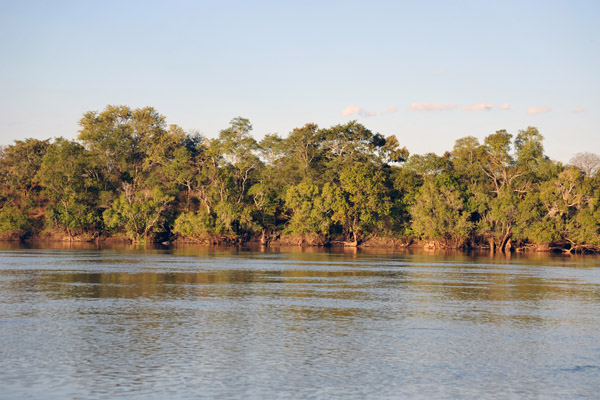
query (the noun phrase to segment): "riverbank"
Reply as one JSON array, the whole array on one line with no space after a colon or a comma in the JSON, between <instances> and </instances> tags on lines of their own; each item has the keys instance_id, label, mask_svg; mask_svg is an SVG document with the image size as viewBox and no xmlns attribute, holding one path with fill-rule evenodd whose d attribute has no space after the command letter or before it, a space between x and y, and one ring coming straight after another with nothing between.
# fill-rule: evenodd
<instances>
[{"instance_id":1,"label":"riverbank","mask_svg":"<svg viewBox=\"0 0 600 400\"><path fill-rule=\"evenodd\" d=\"M586 253L595 254L600 253L600 249L595 247L589 247L573 250L568 248L567 243L557 244L543 243L539 244L525 243L513 243L506 251L492 251L490 246L486 243L463 243L459 246L435 240L424 240L419 238L407 236L401 237L390 237L371 235L358 242L351 241L341 236L327 239L324 235L308 234L299 235L283 234L274 235L270 237L260 236L247 237L211 236L191 238L187 237L178 237L166 238L144 241L136 241L124 235L93 235L89 234L70 236L63 232L48 230L41 233L21 237L18 232L0 234L0 243L7 243L36 245L53 244L88 244L96 246L128 245L151 246L174 246L178 247L195 246L266 248L316 248L376 250L386 251L393 250L462 251L472 251L510 254L511 253Z\"/></svg>"}]
</instances>

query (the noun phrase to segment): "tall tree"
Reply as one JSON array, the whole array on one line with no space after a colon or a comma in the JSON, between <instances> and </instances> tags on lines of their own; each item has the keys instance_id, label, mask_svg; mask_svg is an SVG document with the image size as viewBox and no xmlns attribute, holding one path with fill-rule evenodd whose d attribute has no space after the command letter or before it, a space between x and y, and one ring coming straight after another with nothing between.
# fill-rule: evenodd
<instances>
[{"instance_id":1,"label":"tall tree","mask_svg":"<svg viewBox=\"0 0 600 400\"><path fill-rule=\"evenodd\" d=\"M107 106L105 110L101 112L91 111L85 114L80 121L81 129L78 138L90 152L101 168L104 182L109 185L106 189L118 189L122 182L130 183L137 187L142 176L144 162L152 163L161 154L156 154L162 149L154 144L166 136L166 119L151 107L132 109L126 106Z\"/></svg>"},{"instance_id":2,"label":"tall tree","mask_svg":"<svg viewBox=\"0 0 600 400\"><path fill-rule=\"evenodd\" d=\"M141 243L153 240L155 234L165 233L166 214L165 214L174 197L164 193L160 188L156 187L152 190L139 191L134 189L132 184L125 184L124 191L116 200L109 209L105 210L103 214L103 218L104 222L109 229L118 230L124 230L131 240L137 243Z\"/></svg>"},{"instance_id":3,"label":"tall tree","mask_svg":"<svg viewBox=\"0 0 600 400\"><path fill-rule=\"evenodd\" d=\"M41 166L36 176L38 181L44 188L44 192L50 201L46 211L48 221L65 230L69 237L73 238L77 233L88 232L96 232L98 227L99 219L98 211L95 203L97 192L96 182L91 178L92 174L89 168L89 159L83 147L77 142L61 138L57 138L47 150L43 158Z\"/></svg>"},{"instance_id":4,"label":"tall tree","mask_svg":"<svg viewBox=\"0 0 600 400\"><path fill-rule=\"evenodd\" d=\"M600 170L600 157L596 154L588 152L585 152L576 154L570 161L570 164L580 169L584 173L586 177L591 177L597 174Z\"/></svg>"},{"instance_id":5,"label":"tall tree","mask_svg":"<svg viewBox=\"0 0 600 400\"><path fill-rule=\"evenodd\" d=\"M347 210L345 218L343 222L347 232L351 234L355 245L364 237L364 233L371 228L378 227L382 228L384 218L388 217L392 206L385 180L385 176L381 170L377 169L370 163L357 163L347 167L340 173L340 182L347 204Z\"/></svg>"},{"instance_id":6,"label":"tall tree","mask_svg":"<svg viewBox=\"0 0 600 400\"><path fill-rule=\"evenodd\" d=\"M415 198L415 202L411 208L412 226L415 233L420 237L433 240L445 247L458 247L464 244L471 232L471 224L469 220L469 215L465 210L465 200L456 185L447 175L439 175L425 181Z\"/></svg>"},{"instance_id":7,"label":"tall tree","mask_svg":"<svg viewBox=\"0 0 600 400\"><path fill-rule=\"evenodd\" d=\"M35 191L40 191L39 180L35 179L36 175L41 168L42 160L50 144L49 140L26 139L24 140L17 140L13 145L5 147L2 152L0 158L0 180L3 194L11 203L30 200Z\"/></svg>"},{"instance_id":8,"label":"tall tree","mask_svg":"<svg viewBox=\"0 0 600 400\"><path fill-rule=\"evenodd\" d=\"M0 233L10 238L21 239L28 235L37 224L42 216L41 210L44 205L44 201L40 195L42 189L36 176L41 167L42 160L50 144L48 140L26 139L18 140L12 145L2 148L0 152Z\"/></svg>"}]
</instances>

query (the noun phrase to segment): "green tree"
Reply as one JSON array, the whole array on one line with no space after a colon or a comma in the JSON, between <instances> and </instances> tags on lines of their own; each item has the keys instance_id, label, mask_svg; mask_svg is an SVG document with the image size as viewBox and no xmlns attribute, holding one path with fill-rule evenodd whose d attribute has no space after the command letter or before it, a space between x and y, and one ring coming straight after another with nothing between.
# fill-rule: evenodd
<instances>
[{"instance_id":1,"label":"green tree","mask_svg":"<svg viewBox=\"0 0 600 400\"><path fill-rule=\"evenodd\" d=\"M355 245L363 238L365 232L374 227L382 227L384 219L390 215L391 206L392 206L385 180L385 176L382 171L377 169L371 163L357 163L342 170L340 177L341 189L343 190L347 204L347 211L344 219L342 222L347 232L351 234Z\"/></svg>"},{"instance_id":2,"label":"green tree","mask_svg":"<svg viewBox=\"0 0 600 400\"><path fill-rule=\"evenodd\" d=\"M49 145L49 140L26 139L17 141L12 145L0 149L0 233L16 239L21 239L30 234L35 229L44 206L44 201L41 195L41 188L36 176L41 167L42 161Z\"/></svg>"},{"instance_id":3,"label":"green tree","mask_svg":"<svg viewBox=\"0 0 600 400\"><path fill-rule=\"evenodd\" d=\"M581 170L571 167L561 172L556 178L544 184L540 193L540 200L544 207L545 215L540 219L541 223L551 223L556 233L554 238L558 236L569 244L569 251L580 251L597 247L600 243L599 226L600 216L598 208L598 196L590 179L585 177ZM536 222L532 220L531 225L536 226Z\"/></svg>"},{"instance_id":4,"label":"green tree","mask_svg":"<svg viewBox=\"0 0 600 400\"><path fill-rule=\"evenodd\" d=\"M195 212L184 212L179 215L174 222L173 232L185 238L206 241L213 241L215 234L214 218L208 214L204 208L200 208Z\"/></svg>"},{"instance_id":5,"label":"green tree","mask_svg":"<svg viewBox=\"0 0 600 400\"><path fill-rule=\"evenodd\" d=\"M477 212L479 217L476 223L476 232L480 235L486 238L492 251L496 249L503 251L511 250L509 244L513 233L514 226L518 219L519 214L518 210L519 200L515 192L503 186L494 196L490 196L486 193L481 191L475 191L470 199L471 209Z\"/></svg>"},{"instance_id":6,"label":"green tree","mask_svg":"<svg viewBox=\"0 0 600 400\"><path fill-rule=\"evenodd\" d=\"M294 129L284 141L285 147L288 153L287 162L283 167L287 174L292 176L293 182L299 182L300 180L308 178L317 179L322 172L322 165L325 152L324 144L325 138L325 130L319 130L318 125L309 122L302 127Z\"/></svg>"},{"instance_id":7,"label":"green tree","mask_svg":"<svg viewBox=\"0 0 600 400\"><path fill-rule=\"evenodd\" d=\"M120 195L110 208L103 212L103 217L104 223L109 229L118 230L124 230L129 237L133 241L137 243L153 240L153 235L158 233L165 232L164 224L166 221L166 217L165 213L174 197L164 193L157 187L152 190L135 191L132 184L124 186L124 193Z\"/></svg>"},{"instance_id":8,"label":"green tree","mask_svg":"<svg viewBox=\"0 0 600 400\"><path fill-rule=\"evenodd\" d=\"M99 214L94 204L97 192L96 182L91 179L93 175L89 168L89 159L83 147L79 143L58 137L47 150L42 160L41 166L36 176L37 181L44 187L44 193L50 202L46 210L47 221L65 230L69 238L73 238L77 233L98 231Z\"/></svg>"},{"instance_id":9,"label":"green tree","mask_svg":"<svg viewBox=\"0 0 600 400\"><path fill-rule=\"evenodd\" d=\"M0 209L0 237L4 238L12 238L21 240L31 232L32 226L30 218L20 209L17 206L9 204L4 204Z\"/></svg>"},{"instance_id":10,"label":"green tree","mask_svg":"<svg viewBox=\"0 0 600 400\"><path fill-rule=\"evenodd\" d=\"M483 157L479 162L480 167L485 174L490 179L493 186L492 191L498 195L503 188L512 188L513 181L522 174L514 169L515 161L511 154L512 136L504 130L500 130L493 134L486 137L484 142L483 153Z\"/></svg>"},{"instance_id":11,"label":"green tree","mask_svg":"<svg viewBox=\"0 0 600 400\"><path fill-rule=\"evenodd\" d=\"M287 229L290 233L299 234L308 234L313 233L320 234L325 236L329 234L329 229L332 223L331 217L332 211L330 205L329 208L322 196L322 189L316 184L309 179L305 179L297 185L292 186L287 190L285 198L285 204L287 208L291 210L291 216L287 224Z\"/></svg>"},{"instance_id":12,"label":"green tree","mask_svg":"<svg viewBox=\"0 0 600 400\"><path fill-rule=\"evenodd\" d=\"M40 188L36 175L41 167L42 160L50 144L49 140L26 139L24 140L17 140L13 145L5 147L2 152L0 158L0 179L3 195L6 198L11 202L32 200L32 198Z\"/></svg>"},{"instance_id":13,"label":"green tree","mask_svg":"<svg viewBox=\"0 0 600 400\"><path fill-rule=\"evenodd\" d=\"M100 179L105 183L105 190L114 190L119 189L122 182L131 183L137 187L145 169L155 162L160 162L162 153L171 150L165 144L164 138L168 136L165 118L151 107L132 109L126 106L109 106L102 112L91 111L85 114L80 121L81 129L78 138L92 155L102 175Z\"/></svg>"},{"instance_id":14,"label":"green tree","mask_svg":"<svg viewBox=\"0 0 600 400\"><path fill-rule=\"evenodd\" d=\"M469 221L469 216L465 209L465 201L454 183L447 176L441 175L435 178L426 180L416 196L415 201L410 210L412 218L412 229L419 237L434 240L446 247L460 247L465 243L471 232L472 225Z\"/></svg>"},{"instance_id":15,"label":"green tree","mask_svg":"<svg viewBox=\"0 0 600 400\"><path fill-rule=\"evenodd\" d=\"M337 125L322 131L324 139L322 146L324 151L323 156L326 161L324 165L324 177L327 181L331 182L335 181L343 169L358 162L372 162L378 164L382 163L380 156L382 150L386 143L386 139L378 133L374 133L361 124L356 121L347 122L349 123Z\"/></svg>"}]
</instances>

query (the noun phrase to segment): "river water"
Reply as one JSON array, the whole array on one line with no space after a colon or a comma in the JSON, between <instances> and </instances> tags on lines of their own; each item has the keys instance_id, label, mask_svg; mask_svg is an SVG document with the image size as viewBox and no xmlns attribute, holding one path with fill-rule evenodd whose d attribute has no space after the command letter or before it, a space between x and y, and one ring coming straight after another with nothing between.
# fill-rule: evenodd
<instances>
[{"instance_id":1,"label":"river water","mask_svg":"<svg viewBox=\"0 0 600 400\"><path fill-rule=\"evenodd\" d=\"M0 399L227 398L253 399L290 398L398 399L511 398L537 399L598 398L600 387L600 259L592 256L493 257L463 254L384 254L286 251L268 252L194 248L164 250L0 248Z\"/></svg>"}]
</instances>

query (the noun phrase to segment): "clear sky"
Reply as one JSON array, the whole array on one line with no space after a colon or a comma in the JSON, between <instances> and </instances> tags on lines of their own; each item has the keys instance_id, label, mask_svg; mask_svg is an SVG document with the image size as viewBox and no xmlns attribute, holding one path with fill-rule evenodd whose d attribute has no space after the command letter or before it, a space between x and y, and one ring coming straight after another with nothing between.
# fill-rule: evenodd
<instances>
[{"instance_id":1,"label":"clear sky","mask_svg":"<svg viewBox=\"0 0 600 400\"><path fill-rule=\"evenodd\" d=\"M514 133L535 125L545 137L546 153L555 160L568 161L575 153L588 151L600 154L600 1L323 1L32 1L0 0L0 146L22 138L77 137L78 121L86 110L101 110L108 104L125 104L133 107L154 106L170 122L213 138L237 115L251 119L257 140L268 132L286 136L292 129L311 121L325 127L355 119L383 135L395 134L411 153L442 152L452 149L455 139L470 135L480 139L502 128Z\"/></svg>"}]
</instances>

